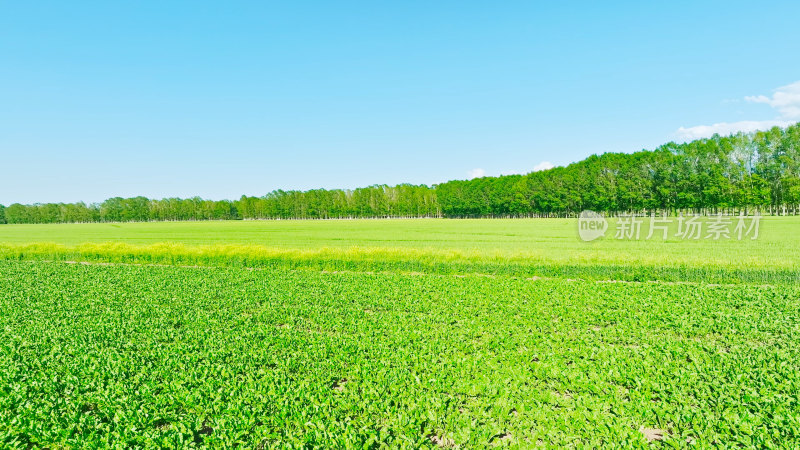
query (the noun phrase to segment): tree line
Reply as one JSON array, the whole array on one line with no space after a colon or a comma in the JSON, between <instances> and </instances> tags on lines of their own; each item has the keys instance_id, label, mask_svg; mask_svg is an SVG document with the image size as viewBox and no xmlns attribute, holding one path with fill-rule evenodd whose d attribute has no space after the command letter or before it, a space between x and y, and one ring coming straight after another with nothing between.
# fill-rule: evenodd
<instances>
[{"instance_id":1,"label":"tree line","mask_svg":"<svg viewBox=\"0 0 800 450\"><path fill-rule=\"evenodd\" d=\"M114 197L98 204L60 203L0 205L0 223L120 222L131 221L364 218L387 217L541 217L572 216L587 209L609 214L626 213L672 213L678 211L726 212L752 210L775 214L800 214L800 123L784 129L777 127L767 131L713 137L685 143L669 143L651 151L595 155L567 166L526 174L451 181L432 186L404 184L395 186L377 185L351 190L344 189L297 191L277 190L260 197L243 196L237 200L206 200L198 197L186 199L174 198L159 199Z\"/></svg>"}]
</instances>

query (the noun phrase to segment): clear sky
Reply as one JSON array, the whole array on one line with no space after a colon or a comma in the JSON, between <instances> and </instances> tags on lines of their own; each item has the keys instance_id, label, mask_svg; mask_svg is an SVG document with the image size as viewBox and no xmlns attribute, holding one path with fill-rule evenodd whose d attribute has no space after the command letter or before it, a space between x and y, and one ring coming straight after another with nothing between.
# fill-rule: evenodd
<instances>
[{"instance_id":1,"label":"clear sky","mask_svg":"<svg viewBox=\"0 0 800 450\"><path fill-rule=\"evenodd\" d=\"M0 203L95 201L114 196L237 198L241 195L262 195L273 189L350 188L380 183L434 183L484 174L525 173L551 164L564 165L595 153L649 149L671 140L800 121L800 2L662 2L406 1L400 2L194 1L35 1L0 2Z\"/></svg>"}]
</instances>

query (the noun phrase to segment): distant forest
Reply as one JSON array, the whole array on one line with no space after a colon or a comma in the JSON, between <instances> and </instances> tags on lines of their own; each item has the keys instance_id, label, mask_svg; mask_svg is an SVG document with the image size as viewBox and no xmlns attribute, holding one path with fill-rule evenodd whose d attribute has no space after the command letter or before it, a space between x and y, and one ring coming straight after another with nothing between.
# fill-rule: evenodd
<instances>
[{"instance_id":1,"label":"distant forest","mask_svg":"<svg viewBox=\"0 0 800 450\"><path fill-rule=\"evenodd\" d=\"M609 214L630 213L722 212L757 211L767 214L800 214L800 123L784 129L774 128L768 131L703 139L681 144L668 143L652 151L595 155L567 166L526 174L452 181L432 186L403 184L395 186L379 185L349 190L273 191L262 197L243 196L237 200L214 201L197 198L182 199L112 198L98 204L58 203L0 206L0 223L110 222L196 220L367 218L392 217L560 217L573 216L587 209Z\"/></svg>"}]
</instances>

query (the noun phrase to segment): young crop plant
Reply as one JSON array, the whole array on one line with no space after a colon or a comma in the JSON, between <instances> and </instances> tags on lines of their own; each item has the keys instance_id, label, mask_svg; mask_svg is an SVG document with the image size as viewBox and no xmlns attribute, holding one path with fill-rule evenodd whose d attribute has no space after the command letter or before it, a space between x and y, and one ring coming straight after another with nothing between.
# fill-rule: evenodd
<instances>
[{"instance_id":1,"label":"young crop plant","mask_svg":"<svg viewBox=\"0 0 800 450\"><path fill-rule=\"evenodd\" d=\"M663 283L612 283L589 280L541 279L436 273L330 272L309 270L82 264L34 261L0 261L0 446L7 448L133 447L368 448L600 447L605 446L795 447L800 442L797 361L800 328L797 286L711 285Z\"/></svg>"}]
</instances>

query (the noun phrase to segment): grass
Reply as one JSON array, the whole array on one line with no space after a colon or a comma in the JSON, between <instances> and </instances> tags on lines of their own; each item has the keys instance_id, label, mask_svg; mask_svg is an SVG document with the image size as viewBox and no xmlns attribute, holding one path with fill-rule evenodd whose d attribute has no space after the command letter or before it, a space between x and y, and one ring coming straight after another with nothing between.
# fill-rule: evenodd
<instances>
[{"instance_id":1,"label":"grass","mask_svg":"<svg viewBox=\"0 0 800 450\"><path fill-rule=\"evenodd\" d=\"M764 218L759 240L601 240L588 243L578 240L575 220L381 220L282 222L222 222L0 226L0 446L10 448L134 447L358 448L589 447L611 446L796 447L800 444L800 378L796 369L800 359L800 250L798 218Z\"/></svg>"},{"instance_id":2,"label":"grass","mask_svg":"<svg viewBox=\"0 0 800 450\"><path fill-rule=\"evenodd\" d=\"M497 276L576 278L594 280L695 282L726 284L738 283L791 284L800 282L800 273L790 265L785 266L748 259L731 260L721 264L696 258L673 262L658 256L637 261L633 258L612 259L608 257L593 259L576 259L566 262L537 254L425 249L371 248L357 248L288 249L247 245L188 246L183 244L155 244L143 246L115 243L64 246L57 244L40 243L36 244L0 244L0 260L31 260L196 266L304 269L332 271L417 272L440 274L479 274Z\"/></svg>"},{"instance_id":3,"label":"grass","mask_svg":"<svg viewBox=\"0 0 800 450\"><path fill-rule=\"evenodd\" d=\"M387 220L204 222L0 226L0 257L8 259L43 258L144 263L205 265L304 266L334 270L394 270L457 273L481 273L523 276L552 276L574 278L638 280L775 283L794 283L800 280L800 243L796 238L800 228L800 217L763 218L759 239L684 240L673 237L668 240L613 240L613 222L608 238L586 243L577 238L577 221L564 219L500 220Z\"/></svg>"}]
</instances>

